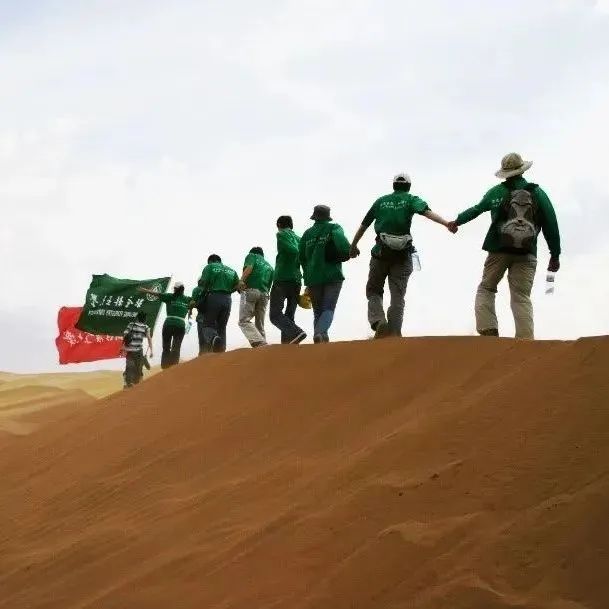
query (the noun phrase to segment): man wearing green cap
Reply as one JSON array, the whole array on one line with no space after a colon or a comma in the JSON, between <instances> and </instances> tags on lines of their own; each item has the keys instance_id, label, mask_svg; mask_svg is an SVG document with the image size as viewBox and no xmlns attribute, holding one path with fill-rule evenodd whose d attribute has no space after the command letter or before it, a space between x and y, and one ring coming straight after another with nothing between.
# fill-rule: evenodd
<instances>
[{"instance_id":1,"label":"man wearing green cap","mask_svg":"<svg viewBox=\"0 0 609 609\"><path fill-rule=\"evenodd\" d=\"M537 236L542 231L551 255L547 271L554 272L559 271L561 250L560 235L555 211L547 194L536 184L528 182L522 175L533 165L531 161L524 161L518 153L510 153L503 157L500 168L495 175L503 181L489 190L478 204L462 212L451 225L455 227L465 224L488 210L491 214L491 224L483 244L483 249L488 252L481 281L476 294L475 307L476 324L478 333L484 336L498 336L499 332L495 306L495 298L498 284L507 272L511 298L511 306L514 318L517 338L534 339L533 309L530 297L537 265Z\"/></svg>"}]
</instances>

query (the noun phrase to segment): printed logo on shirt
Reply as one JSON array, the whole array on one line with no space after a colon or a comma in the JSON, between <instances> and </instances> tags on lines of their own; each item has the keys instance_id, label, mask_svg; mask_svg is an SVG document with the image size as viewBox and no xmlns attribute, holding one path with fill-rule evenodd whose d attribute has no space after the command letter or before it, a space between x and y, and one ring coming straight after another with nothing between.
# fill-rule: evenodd
<instances>
[{"instance_id":1,"label":"printed logo on shirt","mask_svg":"<svg viewBox=\"0 0 609 609\"><path fill-rule=\"evenodd\" d=\"M395 201L391 200L381 201L379 205L380 209L386 210L391 209L395 210L404 209L406 204L404 200L399 200Z\"/></svg>"},{"instance_id":2,"label":"printed logo on shirt","mask_svg":"<svg viewBox=\"0 0 609 609\"><path fill-rule=\"evenodd\" d=\"M163 287L160 283L156 282L158 283L153 284L150 289L155 292L157 293L161 293L163 291ZM146 299L150 301L157 301L159 297L150 294L146 294Z\"/></svg>"}]
</instances>

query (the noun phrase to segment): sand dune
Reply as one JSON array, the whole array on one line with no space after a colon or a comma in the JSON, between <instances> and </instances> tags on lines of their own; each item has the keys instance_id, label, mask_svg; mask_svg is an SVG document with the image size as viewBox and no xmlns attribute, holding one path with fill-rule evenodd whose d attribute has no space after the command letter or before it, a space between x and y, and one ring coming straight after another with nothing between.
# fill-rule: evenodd
<instances>
[{"instance_id":1,"label":"sand dune","mask_svg":"<svg viewBox=\"0 0 609 609\"><path fill-rule=\"evenodd\" d=\"M7 389L13 389L21 387L35 387L42 386L68 390L74 389L84 391L94 397L103 397L120 389L122 384L120 371L98 371L96 372L84 372L33 374L16 374L0 372L0 404L3 399L3 392Z\"/></svg>"},{"instance_id":2,"label":"sand dune","mask_svg":"<svg viewBox=\"0 0 609 609\"><path fill-rule=\"evenodd\" d=\"M0 608L23 609L352 609L606 609L609 605L609 525L609 374L609 338L599 338L568 342L520 342L506 339L430 338L247 350L201 358L159 375L133 390L111 396L87 407L67 406L63 417L26 436L0 435Z\"/></svg>"},{"instance_id":3,"label":"sand dune","mask_svg":"<svg viewBox=\"0 0 609 609\"><path fill-rule=\"evenodd\" d=\"M0 431L21 435L25 435L39 428L41 424L49 422L61 417L64 412L71 412L74 406L80 407L93 402L95 398L99 398L120 390L122 382L120 372L102 371L101 372L83 373L34 374L22 375L0 372Z\"/></svg>"}]
</instances>

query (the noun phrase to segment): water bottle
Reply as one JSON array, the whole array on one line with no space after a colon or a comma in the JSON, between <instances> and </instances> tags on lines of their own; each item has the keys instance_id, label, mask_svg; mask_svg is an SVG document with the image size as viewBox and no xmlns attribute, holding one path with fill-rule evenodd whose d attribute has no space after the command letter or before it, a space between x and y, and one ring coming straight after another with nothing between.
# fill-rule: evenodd
<instances>
[{"instance_id":1,"label":"water bottle","mask_svg":"<svg viewBox=\"0 0 609 609\"><path fill-rule=\"evenodd\" d=\"M556 273L551 271L548 271L546 277L545 295L550 295L554 293L555 285L555 279Z\"/></svg>"},{"instance_id":2,"label":"water bottle","mask_svg":"<svg viewBox=\"0 0 609 609\"><path fill-rule=\"evenodd\" d=\"M421 271L421 265L419 256L417 252L417 250L413 250L412 255L411 253L412 258L412 262L413 270L416 271Z\"/></svg>"}]
</instances>

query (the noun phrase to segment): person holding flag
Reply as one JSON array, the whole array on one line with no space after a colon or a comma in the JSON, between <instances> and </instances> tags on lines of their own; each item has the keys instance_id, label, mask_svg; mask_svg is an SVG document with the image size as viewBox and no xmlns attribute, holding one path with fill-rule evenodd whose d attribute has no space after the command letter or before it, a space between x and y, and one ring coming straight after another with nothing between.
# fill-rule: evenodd
<instances>
[{"instance_id":1,"label":"person holding flag","mask_svg":"<svg viewBox=\"0 0 609 609\"><path fill-rule=\"evenodd\" d=\"M160 298L158 299L166 305L166 311L167 315L162 330L162 345L161 368L166 369L179 363L181 346L186 330L186 323L185 319L189 313L189 304L192 299L184 294L185 289L183 282L176 282L174 285L173 293L159 293L153 290L142 287L138 288L139 292L151 295Z\"/></svg>"}]
</instances>

